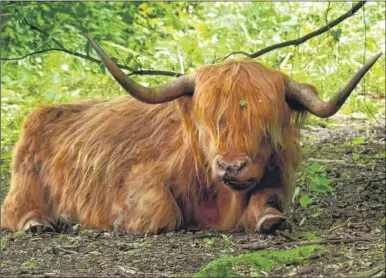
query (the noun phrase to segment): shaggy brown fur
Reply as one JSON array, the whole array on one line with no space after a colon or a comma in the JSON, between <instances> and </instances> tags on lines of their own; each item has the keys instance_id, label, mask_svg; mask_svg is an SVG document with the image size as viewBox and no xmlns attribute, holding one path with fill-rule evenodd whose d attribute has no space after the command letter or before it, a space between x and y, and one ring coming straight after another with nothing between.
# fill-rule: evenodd
<instances>
[{"instance_id":1,"label":"shaggy brown fur","mask_svg":"<svg viewBox=\"0 0 386 278\"><path fill-rule=\"evenodd\" d=\"M22 136L15 149L13 160L12 184L1 211L1 227L14 231L22 229L28 219L37 219L43 223L63 217L79 222L82 226L98 229L123 228L135 233L154 232L161 230L173 230L183 225L227 231L236 230L254 230L270 200L277 197L283 206L293 194L292 181L293 175L300 162L299 127L302 118L299 112L292 111L285 101L284 82L285 77L282 73L270 70L251 60L225 62L197 70L196 89L193 97L185 96L169 103L152 105L142 103L130 97L121 97L111 101L93 101L80 104L67 104L40 107L27 118ZM250 191L233 191L224 185L216 183L212 177L212 166L215 154L230 150L247 153L257 166L261 180L258 187ZM242 99L247 105L239 105Z\"/></svg>"}]
</instances>

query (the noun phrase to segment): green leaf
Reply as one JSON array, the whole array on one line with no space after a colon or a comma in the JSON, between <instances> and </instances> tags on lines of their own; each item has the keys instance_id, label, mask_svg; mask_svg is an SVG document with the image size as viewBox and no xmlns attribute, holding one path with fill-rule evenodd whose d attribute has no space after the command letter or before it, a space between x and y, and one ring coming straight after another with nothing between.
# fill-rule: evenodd
<instances>
[{"instance_id":1,"label":"green leaf","mask_svg":"<svg viewBox=\"0 0 386 278\"><path fill-rule=\"evenodd\" d=\"M328 185L324 184L319 184L312 182L309 185L309 190L314 192L323 193L323 194L331 192L335 190L334 188Z\"/></svg>"},{"instance_id":2,"label":"green leaf","mask_svg":"<svg viewBox=\"0 0 386 278\"><path fill-rule=\"evenodd\" d=\"M310 170L314 173L319 173L324 171L321 165L316 162L313 162L310 166Z\"/></svg>"},{"instance_id":3,"label":"green leaf","mask_svg":"<svg viewBox=\"0 0 386 278\"><path fill-rule=\"evenodd\" d=\"M312 178L312 182L318 185L324 185L328 186L329 184L329 180L327 178L318 176L316 176Z\"/></svg>"},{"instance_id":4,"label":"green leaf","mask_svg":"<svg viewBox=\"0 0 386 278\"><path fill-rule=\"evenodd\" d=\"M342 34L342 29L340 28L336 29L338 30L334 30L332 31L332 35L334 39L334 40L339 41Z\"/></svg>"},{"instance_id":5,"label":"green leaf","mask_svg":"<svg viewBox=\"0 0 386 278\"><path fill-rule=\"evenodd\" d=\"M383 217L380 222L380 225L384 228L386 228L386 217Z\"/></svg>"},{"instance_id":6,"label":"green leaf","mask_svg":"<svg viewBox=\"0 0 386 278\"><path fill-rule=\"evenodd\" d=\"M358 161L360 158L360 154L358 153L352 153L352 156L354 161Z\"/></svg>"},{"instance_id":7,"label":"green leaf","mask_svg":"<svg viewBox=\"0 0 386 278\"><path fill-rule=\"evenodd\" d=\"M300 201L299 201L301 206L304 208L306 208L311 204L313 200L308 196L307 195L303 195L300 199Z\"/></svg>"},{"instance_id":8,"label":"green leaf","mask_svg":"<svg viewBox=\"0 0 386 278\"><path fill-rule=\"evenodd\" d=\"M100 64L99 65L100 69L103 74L106 74L106 68L104 64L102 63Z\"/></svg>"},{"instance_id":9,"label":"green leaf","mask_svg":"<svg viewBox=\"0 0 386 278\"><path fill-rule=\"evenodd\" d=\"M365 143L365 139L362 137L356 137L352 142L353 145L356 146L361 145Z\"/></svg>"}]
</instances>

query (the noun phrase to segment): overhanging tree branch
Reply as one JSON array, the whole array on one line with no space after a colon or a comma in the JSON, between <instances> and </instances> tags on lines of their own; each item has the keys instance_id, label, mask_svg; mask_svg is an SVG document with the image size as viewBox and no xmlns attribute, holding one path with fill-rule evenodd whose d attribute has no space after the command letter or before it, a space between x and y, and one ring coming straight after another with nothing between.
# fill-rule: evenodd
<instances>
[{"instance_id":1,"label":"overhanging tree branch","mask_svg":"<svg viewBox=\"0 0 386 278\"><path fill-rule=\"evenodd\" d=\"M22 60L23 59L34 55L52 51L61 51L73 55L77 57L82 58L97 64L103 64L103 62L98 59L92 57L87 54L86 55L78 52L73 51L64 47L58 40L52 37L45 31L38 27L31 24L24 18L25 23L33 30L39 33L52 40L58 47L56 48L50 48L37 51L30 53L20 57L10 58L1 58L1 60L8 61ZM168 71L156 70L137 70L133 68L126 65L120 64L116 64L121 68L132 72L128 75L159 75L177 77L183 75L182 73Z\"/></svg>"},{"instance_id":2,"label":"overhanging tree branch","mask_svg":"<svg viewBox=\"0 0 386 278\"><path fill-rule=\"evenodd\" d=\"M360 1L355 5L347 12L341 16L330 22L325 26L318 29L302 37L297 39L279 43L262 49L254 53L249 54L245 52L239 51L233 52L225 56L223 59L224 60L233 55L238 54L243 54L251 58L255 58L267 53L273 50L293 45L296 46L305 42L310 39L323 33L329 30L343 21L348 18L355 14L360 8L362 8L366 1Z\"/></svg>"},{"instance_id":3,"label":"overhanging tree branch","mask_svg":"<svg viewBox=\"0 0 386 278\"><path fill-rule=\"evenodd\" d=\"M75 56L81 58L88 60L95 63L99 64L103 63L101 61L90 56L86 55L63 48L47 48L49 49L45 49L33 52L20 57L10 58L1 58L1 60L6 61L10 61L21 60L33 55L53 51L59 51L67 53ZM158 70L137 70L128 66L120 64L117 64L120 68L125 69L130 71L132 72L128 75L161 75L166 76L177 77L183 75L182 73Z\"/></svg>"},{"instance_id":4,"label":"overhanging tree branch","mask_svg":"<svg viewBox=\"0 0 386 278\"><path fill-rule=\"evenodd\" d=\"M241 51L232 52L224 57L223 60L233 55L238 54L242 54L251 58L255 58L267 53L273 50L293 45L296 46L305 42L310 39L323 33L329 30L343 21L348 18L354 15L358 10L362 8L366 1L361 1L356 4L347 12L341 16L330 22L325 26L318 29L302 37L297 39L279 43L262 49L256 52L251 54ZM45 31L36 26L32 25L25 20L26 24L33 30L38 32L51 40L59 47L55 48L50 48L33 52L20 57L10 58L1 58L1 60L7 61L20 60L33 55L47 52L52 51L62 51L80 58L86 59L90 61L98 64L102 64L102 61L99 60L92 57L87 54L86 55L78 52L73 51L64 47L58 40L52 37ZM137 70L134 68L122 64L118 64L118 67L132 72L128 75L160 75L176 77L183 75L182 73L168 71L156 70Z\"/></svg>"}]
</instances>

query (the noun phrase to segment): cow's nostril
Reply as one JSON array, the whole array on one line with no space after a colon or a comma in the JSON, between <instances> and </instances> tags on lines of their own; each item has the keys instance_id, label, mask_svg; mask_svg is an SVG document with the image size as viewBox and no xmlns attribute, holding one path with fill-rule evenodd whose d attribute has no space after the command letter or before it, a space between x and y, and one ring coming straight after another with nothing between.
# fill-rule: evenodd
<instances>
[{"instance_id":1,"label":"cow's nostril","mask_svg":"<svg viewBox=\"0 0 386 278\"><path fill-rule=\"evenodd\" d=\"M246 164L246 161L242 161L244 162L239 162L237 166L237 171L239 171L246 166L247 162Z\"/></svg>"},{"instance_id":2,"label":"cow's nostril","mask_svg":"<svg viewBox=\"0 0 386 278\"><path fill-rule=\"evenodd\" d=\"M228 172L238 172L242 169L247 165L247 161L239 161L233 162L235 161L227 162L220 159L221 158L217 159L217 164L219 168Z\"/></svg>"},{"instance_id":3,"label":"cow's nostril","mask_svg":"<svg viewBox=\"0 0 386 278\"><path fill-rule=\"evenodd\" d=\"M218 159L217 162L218 165L221 169L226 170L228 166L227 163L226 163L220 159Z\"/></svg>"}]
</instances>

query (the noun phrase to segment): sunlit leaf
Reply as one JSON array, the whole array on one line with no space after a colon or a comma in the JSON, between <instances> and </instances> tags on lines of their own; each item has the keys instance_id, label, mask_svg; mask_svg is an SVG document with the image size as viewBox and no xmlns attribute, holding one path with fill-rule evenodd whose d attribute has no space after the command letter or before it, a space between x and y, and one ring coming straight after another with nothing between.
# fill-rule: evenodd
<instances>
[{"instance_id":1,"label":"sunlit leaf","mask_svg":"<svg viewBox=\"0 0 386 278\"><path fill-rule=\"evenodd\" d=\"M305 195L303 195L300 199L299 201L301 206L304 208L308 207L312 202L313 201L309 196Z\"/></svg>"}]
</instances>

